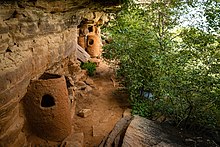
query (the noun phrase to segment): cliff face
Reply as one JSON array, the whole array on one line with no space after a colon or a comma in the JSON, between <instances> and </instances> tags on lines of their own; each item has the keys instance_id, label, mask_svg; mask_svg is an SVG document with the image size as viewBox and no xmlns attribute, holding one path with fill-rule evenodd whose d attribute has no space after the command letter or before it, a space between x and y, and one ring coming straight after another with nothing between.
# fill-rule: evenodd
<instances>
[{"instance_id":1,"label":"cliff face","mask_svg":"<svg viewBox=\"0 0 220 147\"><path fill-rule=\"evenodd\" d=\"M36 79L48 70L53 70L60 74L67 74L70 72L64 69L60 70L63 66L63 64L70 61L74 63L76 59L75 55L77 43L78 31L77 27L80 23L82 19L93 20L98 20L102 17L103 20L108 20L104 12L96 10L102 3L89 0L71 0L53 1L35 0L31 1L25 0L23 1L6 1L0 2L0 146L23 146L25 143L25 135L22 130L24 124L23 109L20 103L26 92L31 79Z\"/></svg>"}]
</instances>

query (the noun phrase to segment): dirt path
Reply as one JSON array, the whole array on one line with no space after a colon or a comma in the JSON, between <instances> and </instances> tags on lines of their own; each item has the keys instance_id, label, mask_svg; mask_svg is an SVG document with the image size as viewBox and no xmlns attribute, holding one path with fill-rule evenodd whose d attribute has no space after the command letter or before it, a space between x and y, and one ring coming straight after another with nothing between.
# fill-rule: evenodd
<instances>
[{"instance_id":1,"label":"dirt path","mask_svg":"<svg viewBox=\"0 0 220 147\"><path fill-rule=\"evenodd\" d=\"M83 118L76 115L74 117L74 130L77 134L77 132L84 132L84 143L85 147L89 147L98 146L102 140L113 128L116 122L121 118L123 113L129 106L127 99L128 96L124 93L117 90L119 85L116 81L115 83L113 68L112 70L105 62L101 62L97 68L95 76L91 77L94 83L91 87L92 87L91 91L81 90L76 93L76 113L83 109L90 109L92 113L87 117Z\"/></svg>"}]
</instances>

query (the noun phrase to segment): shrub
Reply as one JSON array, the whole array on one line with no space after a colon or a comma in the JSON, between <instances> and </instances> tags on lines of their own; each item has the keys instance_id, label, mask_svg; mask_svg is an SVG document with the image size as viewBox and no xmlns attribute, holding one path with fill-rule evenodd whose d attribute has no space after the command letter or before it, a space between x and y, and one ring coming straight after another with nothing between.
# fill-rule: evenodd
<instances>
[{"instance_id":1,"label":"shrub","mask_svg":"<svg viewBox=\"0 0 220 147\"><path fill-rule=\"evenodd\" d=\"M93 76L96 70L96 64L92 62L84 62L86 63L81 63L81 68L87 70L89 76Z\"/></svg>"},{"instance_id":2,"label":"shrub","mask_svg":"<svg viewBox=\"0 0 220 147\"><path fill-rule=\"evenodd\" d=\"M104 28L105 33L109 35L114 40L105 46L103 56L108 59L113 59L117 61L119 68L116 74L121 78L123 83L128 90L130 97L131 104L133 108L133 113L150 118L156 117L159 115L164 115L171 118L179 125L189 126L198 125L208 126L214 128L220 125L220 76L218 72L220 69L220 64L219 37L196 28L181 28L175 31L172 30L176 25L173 17L177 16L173 8L179 4L175 3L153 2L143 8L137 6L128 4L117 16L116 20L109 23L108 27ZM149 92L153 94L153 99L140 94L144 92Z\"/></svg>"}]
</instances>

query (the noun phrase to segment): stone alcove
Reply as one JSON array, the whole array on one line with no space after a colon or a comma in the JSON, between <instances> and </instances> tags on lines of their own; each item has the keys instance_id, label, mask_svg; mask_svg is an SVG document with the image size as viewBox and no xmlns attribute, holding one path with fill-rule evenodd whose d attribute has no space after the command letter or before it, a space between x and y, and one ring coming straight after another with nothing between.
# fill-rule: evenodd
<instances>
[{"instance_id":1,"label":"stone alcove","mask_svg":"<svg viewBox=\"0 0 220 147\"><path fill-rule=\"evenodd\" d=\"M102 7L103 3L98 1L84 0L79 1L75 0L65 0L57 1L45 0L24 1L26 0L12 1L4 0L0 2L0 84L0 146L22 147L28 144L26 131L24 110L22 103L22 101L26 93L31 80L39 80L39 77L46 71L56 74L75 77L80 73L79 69L79 64L75 55L77 48L77 38L79 35L77 26L79 25L83 18L97 22L101 17L104 21L109 19L103 11ZM49 97L50 93L45 93L42 97ZM56 100L55 103L55 107L52 101L52 108L56 107ZM54 99L57 97L51 95Z\"/></svg>"},{"instance_id":2,"label":"stone alcove","mask_svg":"<svg viewBox=\"0 0 220 147\"><path fill-rule=\"evenodd\" d=\"M103 20L100 18L97 22L89 20L86 19L86 20L81 21L80 25L78 26L79 30L78 32L79 36L78 39L78 43L92 58L96 58L101 56L102 47L101 36L101 31L100 26L103 25Z\"/></svg>"}]
</instances>

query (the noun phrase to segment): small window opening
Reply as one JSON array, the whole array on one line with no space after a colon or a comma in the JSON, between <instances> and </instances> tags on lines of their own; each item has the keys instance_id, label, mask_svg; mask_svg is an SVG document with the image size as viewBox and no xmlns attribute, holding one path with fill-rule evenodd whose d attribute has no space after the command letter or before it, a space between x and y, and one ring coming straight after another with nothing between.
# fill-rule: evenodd
<instances>
[{"instance_id":1,"label":"small window opening","mask_svg":"<svg viewBox=\"0 0 220 147\"><path fill-rule=\"evenodd\" d=\"M6 52L12 52L12 50L8 48L7 47Z\"/></svg>"},{"instance_id":2,"label":"small window opening","mask_svg":"<svg viewBox=\"0 0 220 147\"><path fill-rule=\"evenodd\" d=\"M53 97L51 95L47 94L43 96L41 102L41 106L44 107L51 107L55 105L55 101Z\"/></svg>"},{"instance_id":3,"label":"small window opening","mask_svg":"<svg viewBox=\"0 0 220 147\"><path fill-rule=\"evenodd\" d=\"M89 45L93 45L94 41L95 40L91 39L89 41Z\"/></svg>"},{"instance_id":4,"label":"small window opening","mask_svg":"<svg viewBox=\"0 0 220 147\"><path fill-rule=\"evenodd\" d=\"M93 26L89 26L91 27L88 27L89 32L93 32Z\"/></svg>"}]
</instances>

